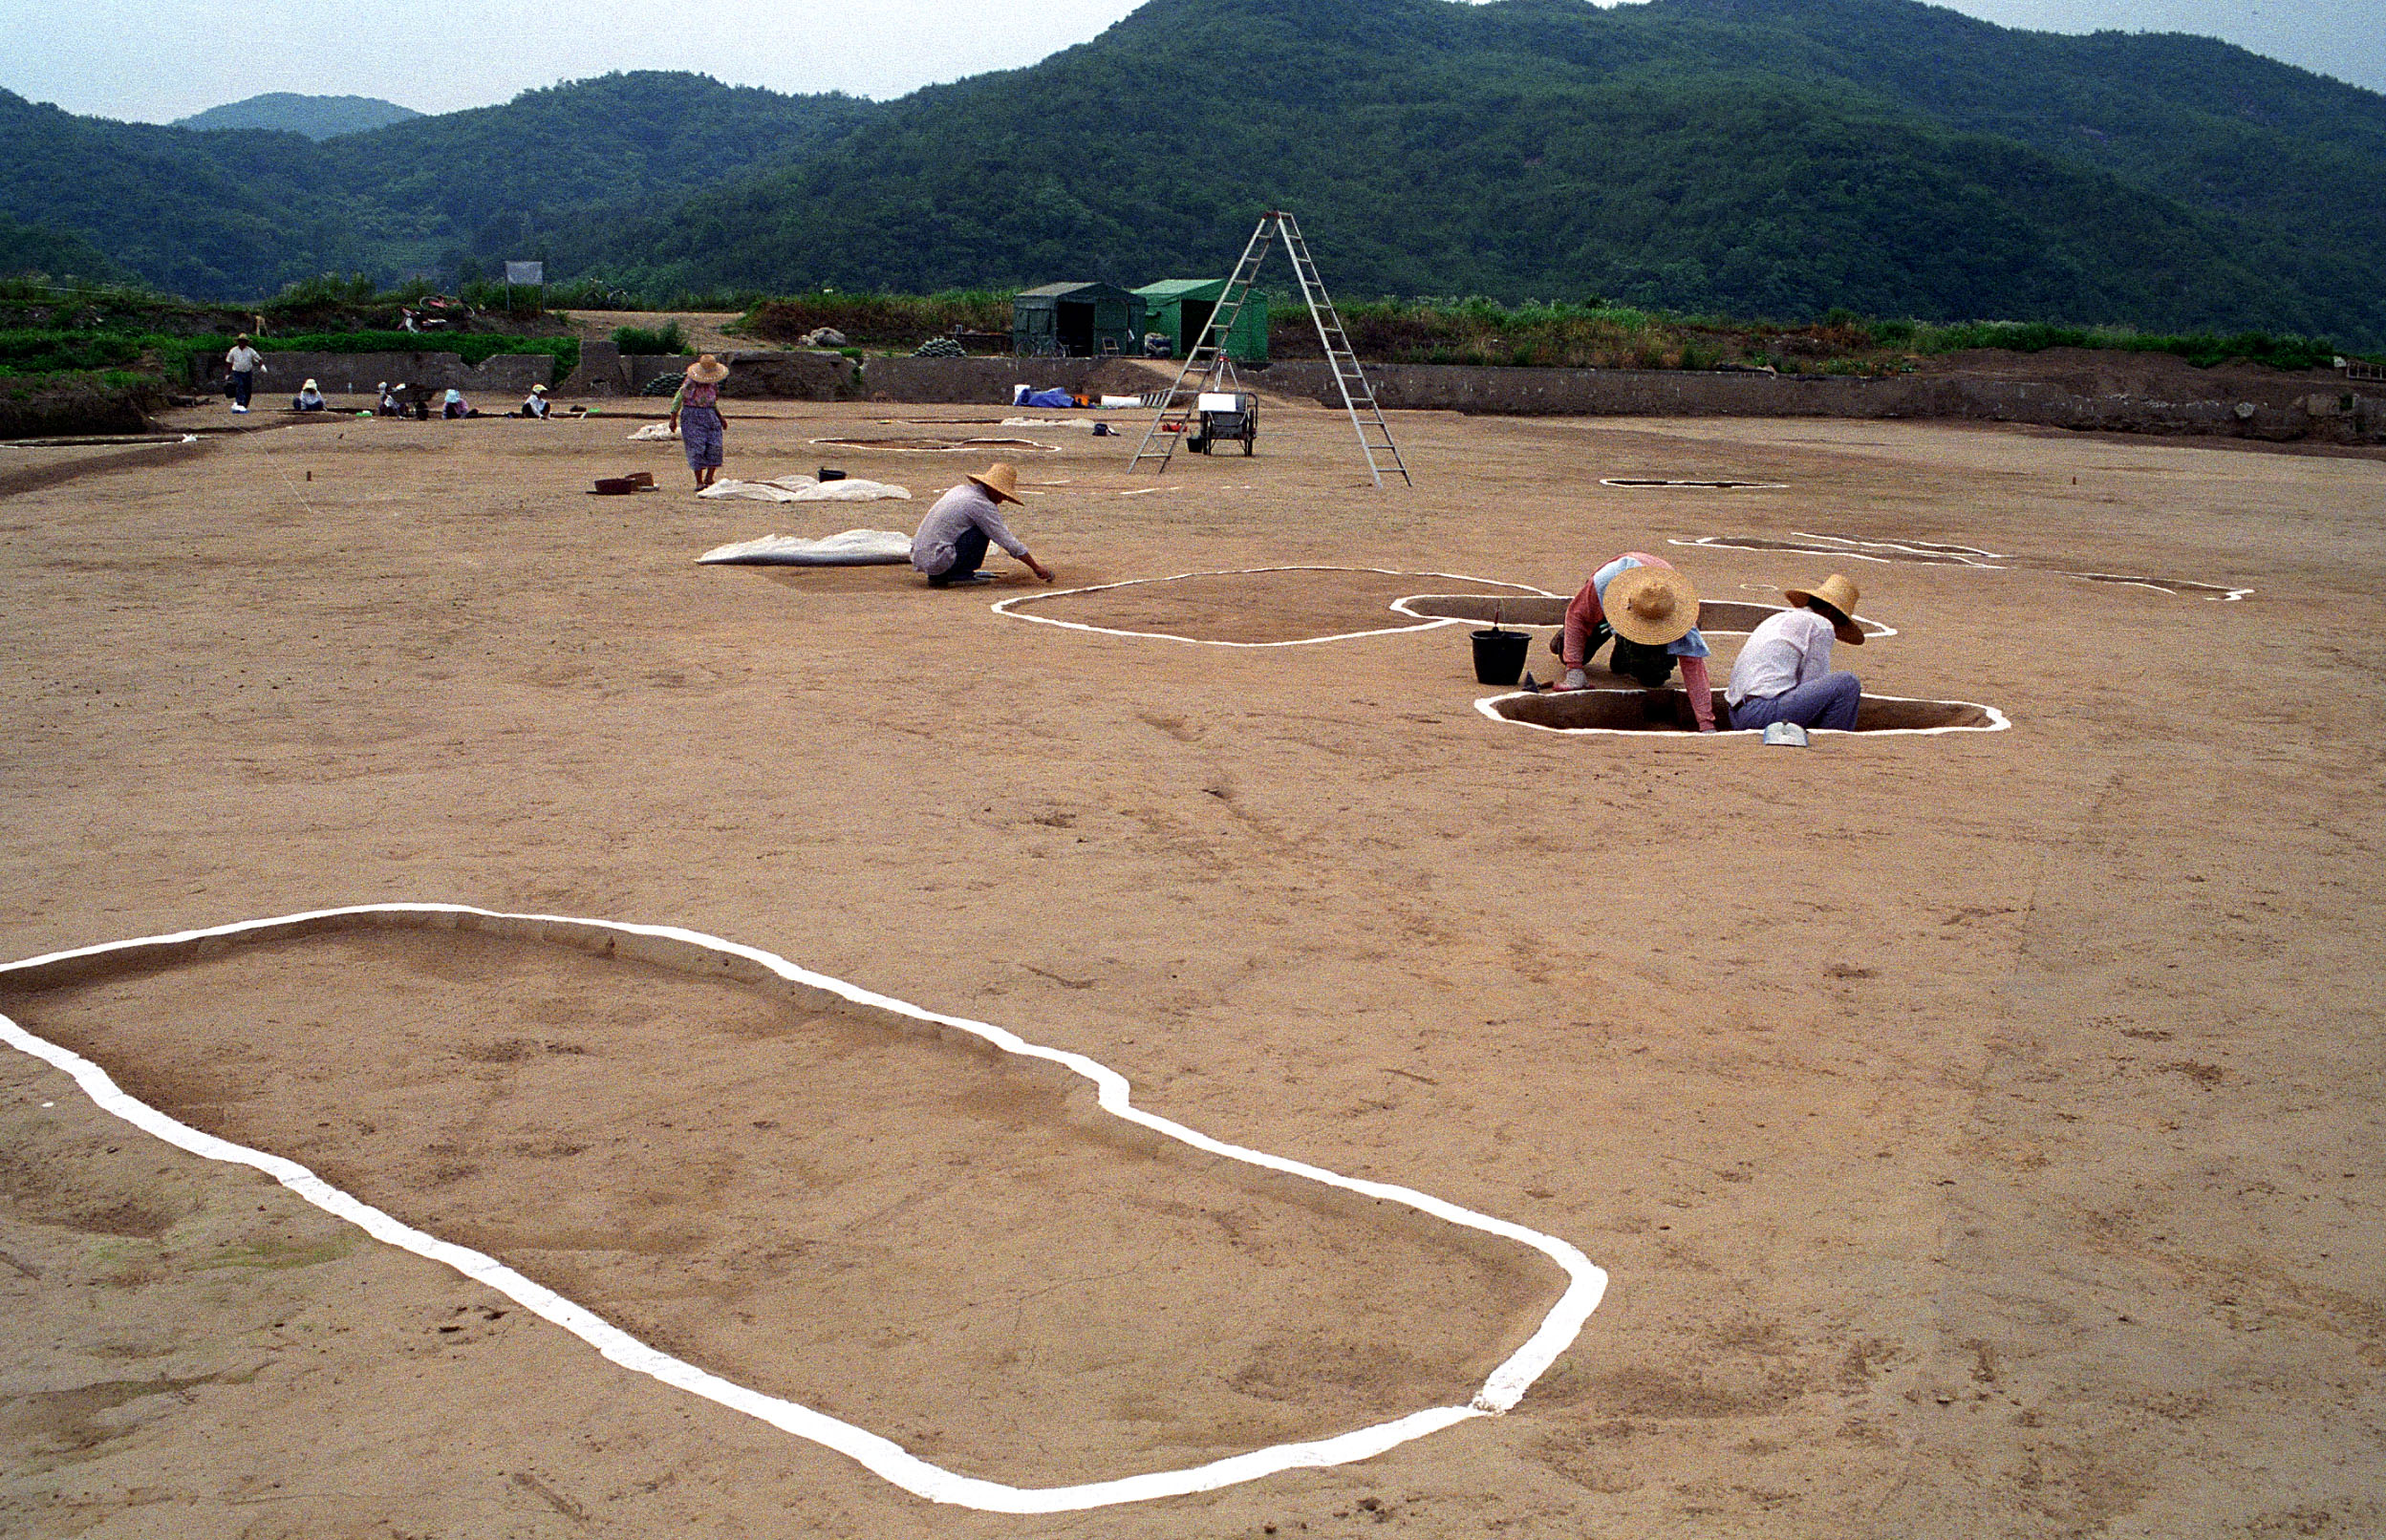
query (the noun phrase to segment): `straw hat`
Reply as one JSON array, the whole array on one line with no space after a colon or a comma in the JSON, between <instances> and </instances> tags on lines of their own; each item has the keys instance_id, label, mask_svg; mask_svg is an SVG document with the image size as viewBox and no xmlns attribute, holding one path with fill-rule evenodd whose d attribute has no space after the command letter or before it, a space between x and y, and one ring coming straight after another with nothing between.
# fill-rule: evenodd
<instances>
[{"instance_id":1,"label":"straw hat","mask_svg":"<svg viewBox=\"0 0 2386 1540\"><path fill-rule=\"evenodd\" d=\"M1844 575L1835 573L1815 589L1787 588L1783 592L1793 605L1805 605L1831 620L1837 638L1852 646L1863 646L1865 635L1853 619L1859 594L1857 586Z\"/></svg>"},{"instance_id":2,"label":"straw hat","mask_svg":"<svg viewBox=\"0 0 2386 1540\"><path fill-rule=\"evenodd\" d=\"M967 478L992 494L999 500L1023 505L1023 500L1017 495L1018 474L1015 467L1007 462L994 462L985 473L972 473Z\"/></svg>"},{"instance_id":3,"label":"straw hat","mask_svg":"<svg viewBox=\"0 0 2386 1540\"><path fill-rule=\"evenodd\" d=\"M533 394L543 395L548 393L548 386L542 383L534 383L530 389Z\"/></svg>"},{"instance_id":4,"label":"straw hat","mask_svg":"<svg viewBox=\"0 0 2386 1540\"><path fill-rule=\"evenodd\" d=\"M1700 603L1695 588L1686 574L1672 568L1644 566L1627 569L1610 580L1601 605L1609 629L1628 641L1646 646L1661 646L1682 638L1696 626Z\"/></svg>"},{"instance_id":5,"label":"straw hat","mask_svg":"<svg viewBox=\"0 0 2386 1540\"><path fill-rule=\"evenodd\" d=\"M236 343L243 344L247 344L250 340L249 333L242 332L236 335Z\"/></svg>"},{"instance_id":6,"label":"straw hat","mask_svg":"<svg viewBox=\"0 0 2386 1540\"><path fill-rule=\"evenodd\" d=\"M302 390L315 390L319 389L317 379L309 376L302 384Z\"/></svg>"},{"instance_id":7,"label":"straw hat","mask_svg":"<svg viewBox=\"0 0 2386 1540\"><path fill-rule=\"evenodd\" d=\"M726 378L729 372L728 367L720 361L715 354L707 353L700 355L697 362L684 371L686 377L699 383L707 384L716 384Z\"/></svg>"}]
</instances>

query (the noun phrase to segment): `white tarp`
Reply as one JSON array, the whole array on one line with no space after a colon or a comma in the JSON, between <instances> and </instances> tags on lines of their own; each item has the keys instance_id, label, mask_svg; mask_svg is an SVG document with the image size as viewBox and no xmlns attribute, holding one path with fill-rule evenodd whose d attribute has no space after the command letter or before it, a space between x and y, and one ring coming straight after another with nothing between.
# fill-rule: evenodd
<instances>
[{"instance_id":1,"label":"white tarp","mask_svg":"<svg viewBox=\"0 0 2386 1540\"><path fill-rule=\"evenodd\" d=\"M721 481L698 494L704 499L787 503L852 503L912 499L912 493L900 485L852 478L820 481L809 476L789 475L763 481Z\"/></svg>"},{"instance_id":2,"label":"white tarp","mask_svg":"<svg viewBox=\"0 0 2386 1540\"><path fill-rule=\"evenodd\" d=\"M714 547L697 559L703 565L777 565L825 567L907 564L913 538L904 532L857 528L817 539L776 534Z\"/></svg>"}]
</instances>

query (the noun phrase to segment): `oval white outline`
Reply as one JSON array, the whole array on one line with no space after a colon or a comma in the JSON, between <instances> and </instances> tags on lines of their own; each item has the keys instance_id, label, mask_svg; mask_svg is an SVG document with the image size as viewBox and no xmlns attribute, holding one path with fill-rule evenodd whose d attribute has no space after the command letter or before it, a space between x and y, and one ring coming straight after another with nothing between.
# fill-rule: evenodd
<instances>
[{"instance_id":1,"label":"oval white outline","mask_svg":"<svg viewBox=\"0 0 2386 1540\"><path fill-rule=\"evenodd\" d=\"M1711 734L1684 729L1619 728L1591 727L1564 728L1525 721L1499 714L1495 703L1539 693L1513 691L1475 699L1475 709L1491 720L1507 725L1569 736L1612 736L1635 738L1677 737L1686 738L1761 737L1761 729L1721 729ZM1984 725L1952 725L1925 728L1877 729L1863 732L1813 728L1809 733L1867 738L1900 736L1938 736L1946 734L1997 732L2010 729L2012 723L2000 709L1983 703L1934 698L1872 695L1874 699L1972 706L1987 713L1992 720ZM1635 690L1604 690L1581 693L1638 695L1644 693Z\"/></svg>"},{"instance_id":2,"label":"oval white outline","mask_svg":"<svg viewBox=\"0 0 2386 1540\"><path fill-rule=\"evenodd\" d=\"M1898 629L1859 613L1851 617L1861 625L1877 628L1867 633L1869 639L1882 639L1900 634ZM1411 602L1428 599L1484 597L1481 595L1437 594L1408 595L1394 601L1391 606L1395 611L1406 614L1416 613L1405 608ZM1502 619L1501 625L1516 629L1542 631L1561 630L1562 626ZM1715 628L1700 627L1701 634L1710 636L1747 636L1753 632ZM1789 611L1789 606L1765 605L1757 606L1782 614ZM1469 624L1473 623L1455 617L1423 617L1418 618L1439 618L1452 624ZM1534 596L1550 597L1564 597L1557 594L1541 593ZM1748 601L1717 601L1744 604Z\"/></svg>"},{"instance_id":3,"label":"oval white outline","mask_svg":"<svg viewBox=\"0 0 2386 1540\"><path fill-rule=\"evenodd\" d=\"M204 1158L258 1169L308 1202L381 1240L471 1277L578 1337L610 1361L846 1455L896 1487L936 1503L1018 1514L1074 1511L1217 1489L1291 1469L1339 1465L1365 1459L1469 1419L1507 1412L1574 1340L1603 1295L1608 1274L1566 1241L1407 1187L1357 1178L1224 1142L1134 1107L1127 1078L1086 1056L1038 1045L993 1025L931 1011L801 967L769 952L682 928L487 909L466 905L419 902L348 906L98 944L0 964L0 973L137 948L182 944L344 916L385 914L443 914L573 926L677 941L759 964L779 976L863 1006L969 1033L1012 1055L1058 1063L1094 1083L1104 1111L1204 1152L1388 1202L1529 1247L1556 1262L1570 1281L1533 1336L1492 1372L1468 1405L1434 1407L1321 1440L1273 1445L1194 1466L1057 1487L1019 1487L959 1474L915 1457L892 1441L798 1403L745 1388L659 1351L586 1309L483 1253L434 1237L323 1181L296 1162L196 1130L122 1091L101 1067L0 1016L0 1040L70 1075L99 1108L161 1140Z\"/></svg>"},{"instance_id":4,"label":"oval white outline","mask_svg":"<svg viewBox=\"0 0 2386 1540\"><path fill-rule=\"evenodd\" d=\"M1294 564L1255 568L1189 571L1161 577L1140 578L1050 592L1016 594L992 604L992 611L1004 617L1096 634L1171 641L1206 646L1252 649L1281 648L1422 631L1451 625L1473 625L1473 621L1449 617L1415 617L1421 624L1272 641L1256 642L1209 639L1167 633L1116 629L1043 616L1008 608L1013 605L1151 584L1176 582L1197 577L1252 575L1291 571L1357 572L1397 576L1426 576L1511 588L1532 597L1559 597L1528 585L1464 574L1314 564ZM1397 599L1388 608L1404 614Z\"/></svg>"}]
</instances>

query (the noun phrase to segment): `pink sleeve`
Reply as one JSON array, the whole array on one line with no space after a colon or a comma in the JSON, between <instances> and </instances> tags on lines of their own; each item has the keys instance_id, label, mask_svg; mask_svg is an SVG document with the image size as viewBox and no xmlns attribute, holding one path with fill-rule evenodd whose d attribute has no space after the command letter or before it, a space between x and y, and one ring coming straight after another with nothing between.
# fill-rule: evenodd
<instances>
[{"instance_id":1,"label":"pink sleeve","mask_svg":"<svg viewBox=\"0 0 2386 1540\"><path fill-rule=\"evenodd\" d=\"M1586 582L1565 610L1562 659L1568 669L1583 668L1588 652L1588 637L1591 628L1602 621L1603 615L1594 585Z\"/></svg>"},{"instance_id":2,"label":"pink sleeve","mask_svg":"<svg viewBox=\"0 0 2386 1540\"><path fill-rule=\"evenodd\" d=\"M1706 658L1685 656L1679 660L1682 676L1700 732L1715 731L1710 682Z\"/></svg>"}]
</instances>

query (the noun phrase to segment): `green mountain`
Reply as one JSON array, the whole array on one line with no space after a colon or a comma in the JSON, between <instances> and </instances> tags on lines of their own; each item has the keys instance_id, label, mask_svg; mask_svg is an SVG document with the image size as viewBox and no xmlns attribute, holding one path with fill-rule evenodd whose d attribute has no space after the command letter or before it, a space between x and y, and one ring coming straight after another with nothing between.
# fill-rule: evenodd
<instances>
[{"instance_id":1,"label":"green mountain","mask_svg":"<svg viewBox=\"0 0 2386 1540\"><path fill-rule=\"evenodd\" d=\"M2077 37L2014 32L1909 0L1661 0L1602 10L1573 0L1152 0L1097 39L1031 67L917 93L819 156L699 194L665 220L570 248L571 257L652 284L908 289L1225 270L1261 208L1277 203L1298 211L1330 283L1348 295L1478 292L1503 298L1588 295L1743 314L1811 315L1837 305L1878 314L2119 321L2155 329L2309 330L2373 346L2386 340L2386 310L2375 278L2386 255L2386 98L2201 38L2110 34Z\"/></svg>"},{"instance_id":2,"label":"green mountain","mask_svg":"<svg viewBox=\"0 0 2386 1540\"><path fill-rule=\"evenodd\" d=\"M258 129L295 132L316 140L384 127L424 116L414 110L376 98L354 96L313 96L270 92L174 120L174 127L203 131Z\"/></svg>"},{"instance_id":3,"label":"green mountain","mask_svg":"<svg viewBox=\"0 0 2386 1540\"><path fill-rule=\"evenodd\" d=\"M21 222L0 214L0 278L38 275L54 279L75 279L102 282L123 282L135 276L116 264L89 242L76 235Z\"/></svg>"},{"instance_id":4,"label":"green mountain","mask_svg":"<svg viewBox=\"0 0 2386 1540\"><path fill-rule=\"evenodd\" d=\"M251 129L204 132L82 118L0 91L0 137L11 149L0 162L0 215L78 236L156 285L201 299L268 295L291 280L331 271L363 271L386 280L421 269L451 274L460 261L548 256L558 233L621 225L672 207L695 191L737 175L793 161L832 143L878 110L870 102L841 96L789 96L680 74L614 75L527 93L502 106L431 117L316 142L297 133Z\"/></svg>"}]
</instances>

